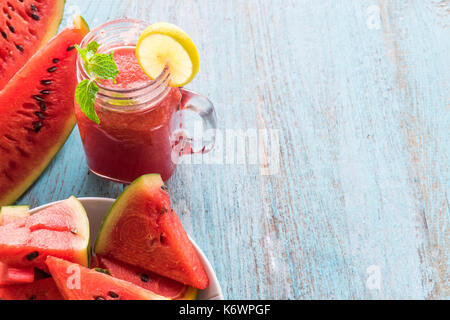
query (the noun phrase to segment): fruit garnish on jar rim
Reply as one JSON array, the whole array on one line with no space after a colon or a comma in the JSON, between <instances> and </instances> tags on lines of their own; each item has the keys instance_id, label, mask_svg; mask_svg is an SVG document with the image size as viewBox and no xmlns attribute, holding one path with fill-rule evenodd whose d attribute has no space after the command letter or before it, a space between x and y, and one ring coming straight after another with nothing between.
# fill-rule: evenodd
<instances>
[{"instance_id":1,"label":"fruit garnish on jar rim","mask_svg":"<svg viewBox=\"0 0 450 320\"><path fill-rule=\"evenodd\" d=\"M169 23L160 22L152 25L145 29L141 35L136 47L136 54L138 62L145 73L153 80L157 78L164 70L167 67L170 73L170 81L169 85L172 87L181 87L191 82L198 72L200 67L200 60L198 51L193 41L188 34L178 27Z\"/></svg>"},{"instance_id":2,"label":"fruit garnish on jar rim","mask_svg":"<svg viewBox=\"0 0 450 320\"><path fill-rule=\"evenodd\" d=\"M180 87L185 85L192 81L198 72L200 67L200 60L197 48L188 34L178 27L172 24L163 22L159 22L150 26L143 31L136 46L136 57L141 68L148 77L153 80L159 77L167 67L170 75L169 87ZM95 110L95 101L99 88L97 84L98 80L105 80L110 79L115 81L119 72L116 64L113 58L113 52L106 54L96 52L100 46L97 42L93 41L84 48L77 47L80 56L84 63L84 66L89 78L80 82L77 87L75 97L78 104L85 115L91 120L99 124L100 120Z\"/></svg>"}]
</instances>

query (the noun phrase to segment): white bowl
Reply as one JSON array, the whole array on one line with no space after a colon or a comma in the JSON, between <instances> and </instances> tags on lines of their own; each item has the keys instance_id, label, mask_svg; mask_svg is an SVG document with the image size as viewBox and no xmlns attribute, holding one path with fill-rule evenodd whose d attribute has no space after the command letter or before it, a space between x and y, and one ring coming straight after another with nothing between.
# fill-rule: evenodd
<instances>
[{"instance_id":1,"label":"white bowl","mask_svg":"<svg viewBox=\"0 0 450 320\"><path fill-rule=\"evenodd\" d=\"M97 234L104 216L108 212L115 200L107 198L79 198L85 209L90 222L91 240L93 242L95 241ZM210 281L209 287L204 290L199 290L198 300L224 300L221 287L217 279L217 277L210 263L201 249L197 245L194 240L190 238L194 246L197 251L204 266ZM35 213L60 201L48 204L47 204L31 210L31 214Z\"/></svg>"}]
</instances>

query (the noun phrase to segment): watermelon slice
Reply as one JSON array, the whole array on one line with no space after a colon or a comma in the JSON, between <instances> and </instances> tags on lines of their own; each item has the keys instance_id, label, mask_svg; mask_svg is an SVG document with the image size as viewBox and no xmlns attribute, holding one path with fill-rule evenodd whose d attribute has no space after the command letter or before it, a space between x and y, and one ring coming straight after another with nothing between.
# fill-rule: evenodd
<instances>
[{"instance_id":1,"label":"watermelon slice","mask_svg":"<svg viewBox=\"0 0 450 320\"><path fill-rule=\"evenodd\" d=\"M4 285L26 283L32 283L35 278L35 272L33 267L19 268L15 268L9 267L5 264L0 262L0 285ZM25 219L30 215L29 210L29 206L12 206L8 207L1 207L0 212L0 226Z\"/></svg>"},{"instance_id":2,"label":"watermelon slice","mask_svg":"<svg viewBox=\"0 0 450 320\"><path fill-rule=\"evenodd\" d=\"M54 257L48 257L46 262L52 276L60 292L66 300L168 300L164 298L128 282L114 278L106 274Z\"/></svg>"},{"instance_id":3,"label":"watermelon slice","mask_svg":"<svg viewBox=\"0 0 450 320\"><path fill-rule=\"evenodd\" d=\"M0 300L64 300L60 293L53 279L49 278L47 279L39 280L33 283L20 285L14 285L4 286L0 287Z\"/></svg>"},{"instance_id":4,"label":"watermelon slice","mask_svg":"<svg viewBox=\"0 0 450 320\"><path fill-rule=\"evenodd\" d=\"M76 62L77 54L73 45L81 42L88 29L79 16L75 21L76 27L66 29L35 54L27 64L23 67L0 93L0 177L0 206L13 203L40 175L67 139L75 124L74 107L74 93L77 82L76 75Z\"/></svg>"},{"instance_id":5,"label":"watermelon slice","mask_svg":"<svg viewBox=\"0 0 450 320\"><path fill-rule=\"evenodd\" d=\"M109 272L111 276L130 282L143 288L162 296L175 300L195 300L197 296L198 290L194 288L170 279L145 270L140 268L135 267L110 259L102 257L97 257L98 265Z\"/></svg>"},{"instance_id":6,"label":"watermelon slice","mask_svg":"<svg viewBox=\"0 0 450 320\"><path fill-rule=\"evenodd\" d=\"M0 7L3 12L0 16L0 92L8 82L25 64L34 53L52 37L56 34L61 20L64 9L64 0L21 0L17 1L2 1Z\"/></svg>"},{"instance_id":7,"label":"watermelon slice","mask_svg":"<svg viewBox=\"0 0 450 320\"><path fill-rule=\"evenodd\" d=\"M4 263L0 263L0 286L4 285L17 284L26 283L30 283L34 282L35 276L34 269L33 267L21 268L16 268L10 267Z\"/></svg>"},{"instance_id":8,"label":"watermelon slice","mask_svg":"<svg viewBox=\"0 0 450 320\"><path fill-rule=\"evenodd\" d=\"M45 260L48 255L56 256L84 265L88 266L89 228L89 222L84 209L80 202L74 196L66 200L58 203L30 216L23 221L14 222L4 226L0 226L0 261L14 267L35 267L46 270Z\"/></svg>"},{"instance_id":9,"label":"watermelon slice","mask_svg":"<svg viewBox=\"0 0 450 320\"><path fill-rule=\"evenodd\" d=\"M163 182L160 175L151 174L140 177L126 189L113 205L110 211L103 220L101 229L96 240L95 251L97 255L114 259L158 274L196 288L201 289L208 288L209 280L197 252L190 241L176 213L171 209L168 191Z\"/></svg>"}]
</instances>

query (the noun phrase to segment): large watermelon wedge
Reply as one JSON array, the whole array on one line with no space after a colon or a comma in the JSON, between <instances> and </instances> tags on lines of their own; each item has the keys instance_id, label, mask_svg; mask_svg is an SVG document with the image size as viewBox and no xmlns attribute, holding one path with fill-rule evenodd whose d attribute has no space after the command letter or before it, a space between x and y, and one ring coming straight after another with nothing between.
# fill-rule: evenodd
<instances>
[{"instance_id":1,"label":"large watermelon wedge","mask_svg":"<svg viewBox=\"0 0 450 320\"><path fill-rule=\"evenodd\" d=\"M76 198L72 197L66 200L42 210L19 222L0 226L0 261L14 267L36 267L40 269L46 270L45 260L48 255L56 256L87 266L89 254L89 222L84 209L80 202Z\"/></svg>"},{"instance_id":2,"label":"large watermelon wedge","mask_svg":"<svg viewBox=\"0 0 450 320\"><path fill-rule=\"evenodd\" d=\"M74 93L77 82L76 75L76 50L72 50L74 44L80 43L88 30L82 19L78 17L76 27L66 29L53 39L35 55L29 61L15 76L0 93L0 206L12 203L37 179L64 143L76 123L73 108Z\"/></svg>"},{"instance_id":3,"label":"large watermelon wedge","mask_svg":"<svg viewBox=\"0 0 450 320\"><path fill-rule=\"evenodd\" d=\"M60 293L53 279L49 278L47 279L39 280L29 284L18 285L0 286L0 300L64 300Z\"/></svg>"},{"instance_id":4,"label":"large watermelon wedge","mask_svg":"<svg viewBox=\"0 0 450 320\"><path fill-rule=\"evenodd\" d=\"M49 270L60 292L66 300L168 300L164 298L128 282L114 278L112 276L60 259L52 257L48 257L46 262Z\"/></svg>"},{"instance_id":5,"label":"large watermelon wedge","mask_svg":"<svg viewBox=\"0 0 450 320\"><path fill-rule=\"evenodd\" d=\"M101 229L96 240L95 253L100 256L107 257L147 270L196 288L201 289L208 288L209 280L197 252L190 241L176 213L171 209L168 191L163 182L160 175L151 174L140 177L129 186L125 190L113 205L110 211L103 220Z\"/></svg>"},{"instance_id":6,"label":"large watermelon wedge","mask_svg":"<svg viewBox=\"0 0 450 320\"><path fill-rule=\"evenodd\" d=\"M136 285L162 296L175 300L195 300L197 296L198 290L192 287L183 284L176 281L139 268L128 265L115 260L102 257L97 257L99 267L108 271L110 275L116 278L130 282Z\"/></svg>"},{"instance_id":7,"label":"large watermelon wedge","mask_svg":"<svg viewBox=\"0 0 450 320\"><path fill-rule=\"evenodd\" d=\"M2 0L0 3L0 10L2 10L2 14L0 14L0 92L8 82L25 64L36 51L52 37L56 34L64 9L65 0L20 0L10 1Z\"/></svg>"}]
</instances>

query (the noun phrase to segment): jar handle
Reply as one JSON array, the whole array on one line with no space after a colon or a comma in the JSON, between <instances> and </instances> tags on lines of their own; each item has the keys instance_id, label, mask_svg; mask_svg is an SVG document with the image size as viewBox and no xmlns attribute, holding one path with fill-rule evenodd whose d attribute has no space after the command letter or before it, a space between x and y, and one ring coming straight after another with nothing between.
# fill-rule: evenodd
<instances>
[{"instance_id":1,"label":"jar handle","mask_svg":"<svg viewBox=\"0 0 450 320\"><path fill-rule=\"evenodd\" d=\"M216 138L217 120L216 114L214 106L210 100L204 96L187 89L181 88L182 97L180 105L180 110L187 110L195 112L202 118L203 126L202 139L203 137L203 145L201 149L197 150L192 150L192 145L195 141L191 138L186 138L185 144L189 144L189 148L184 148L184 154L204 154L210 152L214 147ZM206 142L205 141L206 134L208 131L208 138Z\"/></svg>"}]
</instances>

